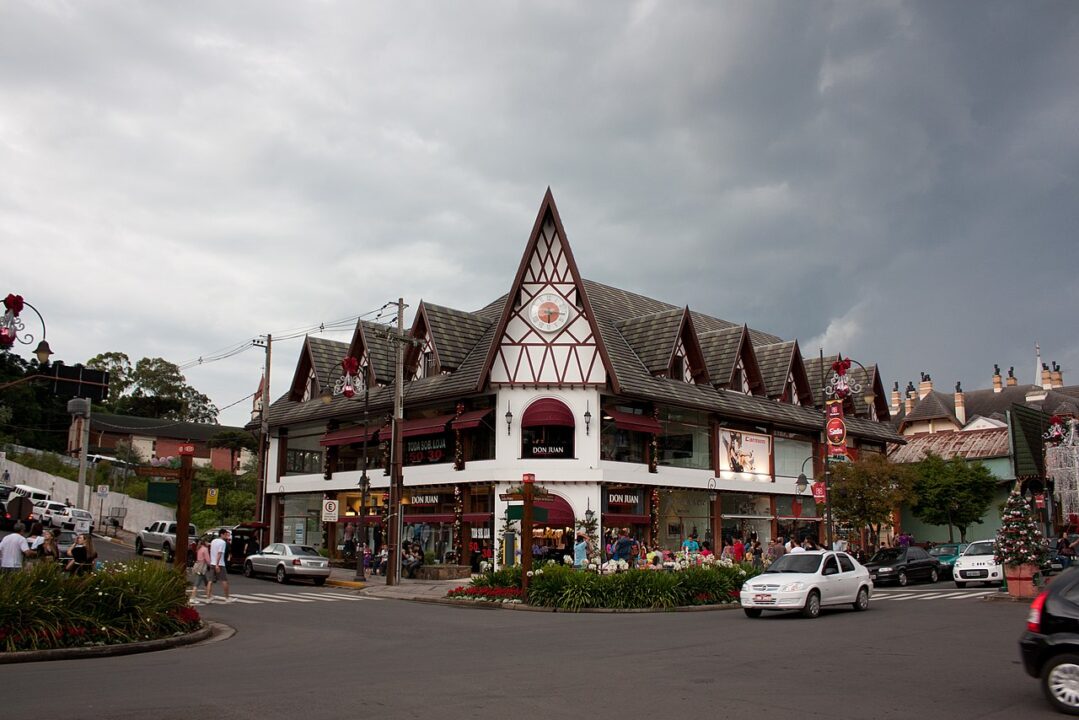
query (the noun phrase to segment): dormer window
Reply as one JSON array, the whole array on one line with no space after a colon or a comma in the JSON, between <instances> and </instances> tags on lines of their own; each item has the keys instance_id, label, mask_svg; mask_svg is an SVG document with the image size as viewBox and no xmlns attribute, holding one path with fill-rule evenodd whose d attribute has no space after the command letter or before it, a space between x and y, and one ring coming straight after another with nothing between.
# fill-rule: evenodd
<instances>
[{"instance_id":1,"label":"dormer window","mask_svg":"<svg viewBox=\"0 0 1079 720\"><path fill-rule=\"evenodd\" d=\"M793 373L788 374L787 383L788 390L785 395L789 394L791 404L799 406L802 404L795 384Z\"/></svg>"},{"instance_id":2,"label":"dormer window","mask_svg":"<svg viewBox=\"0 0 1079 720\"><path fill-rule=\"evenodd\" d=\"M748 377L746 372L743 360L739 359L736 364L732 377L732 381L730 387L733 390L746 394L750 394L750 387Z\"/></svg>"},{"instance_id":3,"label":"dormer window","mask_svg":"<svg viewBox=\"0 0 1079 720\"><path fill-rule=\"evenodd\" d=\"M317 377L313 369L309 374L301 401L305 402L318 396L319 392L319 386Z\"/></svg>"},{"instance_id":4,"label":"dormer window","mask_svg":"<svg viewBox=\"0 0 1079 720\"><path fill-rule=\"evenodd\" d=\"M681 355L676 355L672 361L670 375L671 379L684 380L685 374L685 358Z\"/></svg>"},{"instance_id":5,"label":"dormer window","mask_svg":"<svg viewBox=\"0 0 1079 720\"><path fill-rule=\"evenodd\" d=\"M422 356L419 377L430 377L432 370L432 352L429 350L424 351Z\"/></svg>"}]
</instances>

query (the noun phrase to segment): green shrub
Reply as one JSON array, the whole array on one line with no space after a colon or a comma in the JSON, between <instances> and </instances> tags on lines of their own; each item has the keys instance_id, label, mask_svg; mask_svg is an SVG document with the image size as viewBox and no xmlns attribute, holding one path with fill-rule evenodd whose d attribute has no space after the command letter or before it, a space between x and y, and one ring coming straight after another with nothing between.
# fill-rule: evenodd
<instances>
[{"instance_id":1,"label":"green shrub","mask_svg":"<svg viewBox=\"0 0 1079 720\"><path fill-rule=\"evenodd\" d=\"M57 563L33 563L22 571L0 574L0 650L7 651L121 643L164 637L194 629L200 622L197 611L187 606L187 582L183 574L164 564L139 560L128 564L112 564L99 571L80 576L65 574Z\"/></svg>"},{"instance_id":2,"label":"green shrub","mask_svg":"<svg viewBox=\"0 0 1079 720\"><path fill-rule=\"evenodd\" d=\"M517 588L521 588L521 569L519 565L504 567L496 571L489 571L474 577L471 581L471 585L477 587L494 587Z\"/></svg>"}]
</instances>

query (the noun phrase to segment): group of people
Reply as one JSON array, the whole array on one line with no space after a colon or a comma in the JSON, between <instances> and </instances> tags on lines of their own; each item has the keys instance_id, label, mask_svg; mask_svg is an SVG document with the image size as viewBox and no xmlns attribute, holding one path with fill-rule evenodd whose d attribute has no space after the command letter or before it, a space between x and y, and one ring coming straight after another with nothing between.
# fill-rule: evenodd
<instances>
[{"instance_id":1,"label":"group of people","mask_svg":"<svg viewBox=\"0 0 1079 720\"><path fill-rule=\"evenodd\" d=\"M0 572L13 572L22 569L26 561L51 562L62 563L65 571L73 574L80 575L90 572L94 567L98 556L90 533L79 533L71 547L62 553L59 545L60 531L56 529L45 530L41 523L33 523L28 532L25 523L15 523L12 533L0 540Z\"/></svg>"},{"instance_id":2,"label":"group of people","mask_svg":"<svg viewBox=\"0 0 1079 720\"><path fill-rule=\"evenodd\" d=\"M228 551L231 534L228 529L220 529L217 537L210 541L203 537L198 542L193 570L195 578L190 598L192 604L198 603L199 590L205 587L203 601L210 604L213 600L213 586L218 583L222 588L225 603L232 602L230 595L227 569Z\"/></svg>"}]
</instances>

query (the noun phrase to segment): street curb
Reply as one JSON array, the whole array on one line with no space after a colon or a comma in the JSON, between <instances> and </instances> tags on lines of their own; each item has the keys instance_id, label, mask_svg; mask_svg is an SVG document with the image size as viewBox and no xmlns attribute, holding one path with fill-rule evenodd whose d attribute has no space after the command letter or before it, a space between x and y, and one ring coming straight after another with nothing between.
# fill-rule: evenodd
<instances>
[{"instance_id":1,"label":"street curb","mask_svg":"<svg viewBox=\"0 0 1079 720\"><path fill-rule=\"evenodd\" d=\"M1029 603L1036 599L1036 596L1022 597L1013 596L1007 593L996 593L998 594L986 596L982 598L983 602L998 602L1021 603Z\"/></svg>"},{"instance_id":2,"label":"street curb","mask_svg":"<svg viewBox=\"0 0 1079 720\"><path fill-rule=\"evenodd\" d=\"M583 608L577 611L561 610L554 608L528 605L517 603L500 603L487 601L457 600L450 598L388 598L428 604L437 604L457 607L496 610L506 610L570 614L581 614L585 613L600 614L676 613L681 612L709 612L741 609L740 604L732 603L717 605L687 606L680 606L672 608L643 608L621 609L599 608Z\"/></svg>"},{"instance_id":3,"label":"street curb","mask_svg":"<svg viewBox=\"0 0 1079 720\"><path fill-rule=\"evenodd\" d=\"M186 635L139 642L113 645L7 652L0 653L0 664L108 657L165 650L197 643L208 639L214 632L214 623L204 623L203 627Z\"/></svg>"},{"instance_id":4,"label":"street curb","mask_svg":"<svg viewBox=\"0 0 1079 720\"><path fill-rule=\"evenodd\" d=\"M361 589L367 587L367 584L361 581L350 581L327 579L325 584L329 586L342 587L346 588Z\"/></svg>"},{"instance_id":5,"label":"street curb","mask_svg":"<svg viewBox=\"0 0 1079 720\"><path fill-rule=\"evenodd\" d=\"M93 537L98 540L102 540L114 545L118 545L124 547L128 549L134 550L134 544L128 544L118 539L106 536L93 535Z\"/></svg>"}]
</instances>

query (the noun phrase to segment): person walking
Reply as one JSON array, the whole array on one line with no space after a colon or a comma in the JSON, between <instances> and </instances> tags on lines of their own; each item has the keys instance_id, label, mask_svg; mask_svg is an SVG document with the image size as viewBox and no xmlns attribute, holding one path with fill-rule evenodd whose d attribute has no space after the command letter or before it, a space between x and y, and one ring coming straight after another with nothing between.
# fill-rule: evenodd
<instances>
[{"instance_id":1,"label":"person walking","mask_svg":"<svg viewBox=\"0 0 1079 720\"><path fill-rule=\"evenodd\" d=\"M195 579L190 598L192 604L198 603L199 588L205 588L204 593L205 600L209 600L209 580L211 561L209 543L205 538L201 538L198 543L193 571Z\"/></svg>"},{"instance_id":2,"label":"person walking","mask_svg":"<svg viewBox=\"0 0 1079 720\"><path fill-rule=\"evenodd\" d=\"M1066 530L1062 530L1060 537L1057 542L1056 549L1061 562L1062 567L1066 569L1071 565L1076 554L1075 550L1071 543Z\"/></svg>"},{"instance_id":3,"label":"person walking","mask_svg":"<svg viewBox=\"0 0 1079 720\"><path fill-rule=\"evenodd\" d=\"M22 568L25 559L33 558L37 554L30 547L26 537L26 525L20 522L14 525L12 532L0 540L0 572L13 572Z\"/></svg>"},{"instance_id":4,"label":"person walking","mask_svg":"<svg viewBox=\"0 0 1079 720\"><path fill-rule=\"evenodd\" d=\"M576 568L582 568L587 562L590 545L587 535L583 532L577 532L576 537L576 541L573 546L573 566Z\"/></svg>"},{"instance_id":5,"label":"person walking","mask_svg":"<svg viewBox=\"0 0 1079 720\"><path fill-rule=\"evenodd\" d=\"M763 555L764 553L763 548L759 540L754 540L751 551L751 556L753 567L758 570L762 569L763 565Z\"/></svg>"},{"instance_id":6,"label":"person walking","mask_svg":"<svg viewBox=\"0 0 1079 720\"><path fill-rule=\"evenodd\" d=\"M736 563L741 563L745 559L746 551L746 547L741 537L735 537L732 546L732 560Z\"/></svg>"},{"instance_id":7,"label":"person walking","mask_svg":"<svg viewBox=\"0 0 1079 720\"><path fill-rule=\"evenodd\" d=\"M232 602L229 592L229 586L227 572L227 554L230 532L226 529L221 529L217 538L212 541L209 548L210 562L209 580L206 593L206 602L210 603L213 599L213 585L218 582L222 587L224 594L224 601L228 603Z\"/></svg>"},{"instance_id":8,"label":"person walking","mask_svg":"<svg viewBox=\"0 0 1079 720\"><path fill-rule=\"evenodd\" d=\"M76 575L83 575L89 573L92 569L97 556L91 537L85 533L79 533L74 544L67 553L70 558L64 570Z\"/></svg>"}]
</instances>

